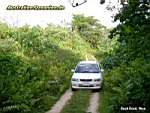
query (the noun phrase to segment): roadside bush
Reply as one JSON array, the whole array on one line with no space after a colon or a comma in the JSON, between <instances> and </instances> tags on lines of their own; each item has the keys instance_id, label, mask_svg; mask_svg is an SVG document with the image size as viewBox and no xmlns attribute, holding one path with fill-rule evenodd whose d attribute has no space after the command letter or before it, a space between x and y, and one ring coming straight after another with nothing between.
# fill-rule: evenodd
<instances>
[{"instance_id":1,"label":"roadside bush","mask_svg":"<svg viewBox=\"0 0 150 113\"><path fill-rule=\"evenodd\" d=\"M68 29L64 29L60 27L53 26L49 26L45 29L38 27L31 27L27 25L19 28L10 28L5 24L0 23L0 26L4 27L8 31L6 32L0 31L0 37L1 35L0 42L0 112L3 113L42 113L50 109L50 108L59 98L65 90L69 88L70 84L71 71L70 70L75 67L76 64L83 56L79 50L83 48L83 53L85 53L86 49L84 46L80 46L78 49L68 46L62 43L70 43L70 41L66 39L71 36ZM78 41L80 38L79 35L77 41L74 36L74 46L76 46L84 43L86 45L83 41L84 40ZM59 38L65 40L61 42L57 42ZM51 33L54 31L56 33ZM57 37L54 36L57 35Z\"/></svg>"},{"instance_id":2,"label":"roadside bush","mask_svg":"<svg viewBox=\"0 0 150 113\"><path fill-rule=\"evenodd\" d=\"M109 95L111 95L111 98L105 97L103 97L107 99L108 100L104 100L110 102L108 103L106 102L108 105L104 105L102 106L107 106L106 109L110 111L108 112L120 113L123 111L120 111L121 106L127 106L145 107L146 109L147 110L141 112L144 113L148 113L150 104L150 95L149 88L150 82L147 82L150 80L149 73L150 75L149 69L150 71L150 63L148 63L143 59L136 59L136 60L132 62L128 65L122 65L112 70L107 72L105 75L105 81L104 85L105 92L104 96ZM140 112L138 109L137 112ZM134 111L130 111L128 112L132 112ZM105 104L105 102L103 103Z\"/></svg>"},{"instance_id":3,"label":"roadside bush","mask_svg":"<svg viewBox=\"0 0 150 113\"><path fill-rule=\"evenodd\" d=\"M108 55L106 59L103 60L103 65L105 69L105 84L104 82L105 90L103 94L104 98L102 105L103 104L107 104L102 113L106 113L105 111L107 111L107 113L118 113L124 112L131 113L135 112L136 113L149 113L150 109L149 110L150 96L149 88L150 82L149 83L150 77L149 78L150 73L150 49L149 51L150 45L150 40L149 35L150 37L150 32L148 31L150 24L149 7L147 3L146 2L142 3L138 1L134 0L129 0L128 8L124 9L123 9L115 16L115 20L119 20L120 24L111 31L109 37L113 38L117 37L119 44L119 46L113 50L111 54ZM120 111L120 106L129 107L137 107L136 111L130 110ZM147 110L139 110L138 107L142 107L146 109ZM106 97L109 95L111 98Z\"/></svg>"}]
</instances>

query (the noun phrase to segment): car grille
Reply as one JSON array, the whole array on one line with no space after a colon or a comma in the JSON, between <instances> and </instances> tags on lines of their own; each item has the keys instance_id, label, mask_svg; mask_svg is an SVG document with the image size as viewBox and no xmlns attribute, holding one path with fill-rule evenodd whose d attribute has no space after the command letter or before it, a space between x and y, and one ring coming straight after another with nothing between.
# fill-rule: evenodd
<instances>
[{"instance_id":1,"label":"car grille","mask_svg":"<svg viewBox=\"0 0 150 113\"><path fill-rule=\"evenodd\" d=\"M87 85L79 84L79 87L94 87L94 85L90 84L92 85Z\"/></svg>"},{"instance_id":2,"label":"car grille","mask_svg":"<svg viewBox=\"0 0 150 113\"><path fill-rule=\"evenodd\" d=\"M89 82L93 80L91 79L80 79L80 81L84 81Z\"/></svg>"}]
</instances>

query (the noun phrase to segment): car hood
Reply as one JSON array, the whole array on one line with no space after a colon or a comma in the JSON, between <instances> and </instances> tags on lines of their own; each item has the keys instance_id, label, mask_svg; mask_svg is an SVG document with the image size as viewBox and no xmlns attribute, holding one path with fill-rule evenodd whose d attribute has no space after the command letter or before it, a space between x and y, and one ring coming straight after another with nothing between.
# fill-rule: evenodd
<instances>
[{"instance_id":1,"label":"car hood","mask_svg":"<svg viewBox=\"0 0 150 113\"><path fill-rule=\"evenodd\" d=\"M72 77L72 78L83 79L100 79L98 78L102 79L102 74L100 73L74 73Z\"/></svg>"}]
</instances>

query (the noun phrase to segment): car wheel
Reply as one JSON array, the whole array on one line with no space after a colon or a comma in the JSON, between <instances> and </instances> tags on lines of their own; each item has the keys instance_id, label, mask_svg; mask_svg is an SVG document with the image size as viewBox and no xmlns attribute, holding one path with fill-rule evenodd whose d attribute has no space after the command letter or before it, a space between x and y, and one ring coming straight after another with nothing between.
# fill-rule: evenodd
<instances>
[{"instance_id":1,"label":"car wheel","mask_svg":"<svg viewBox=\"0 0 150 113\"><path fill-rule=\"evenodd\" d=\"M77 89L71 87L72 92L73 91L76 91Z\"/></svg>"},{"instance_id":2,"label":"car wheel","mask_svg":"<svg viewBox=\"0 0 150 113\"><path fill-rule=\"evenodd\" d=\"M94 89L91 91L96 92L100 92L101 88L97 89Z\"/></svg>"}]
</instances>

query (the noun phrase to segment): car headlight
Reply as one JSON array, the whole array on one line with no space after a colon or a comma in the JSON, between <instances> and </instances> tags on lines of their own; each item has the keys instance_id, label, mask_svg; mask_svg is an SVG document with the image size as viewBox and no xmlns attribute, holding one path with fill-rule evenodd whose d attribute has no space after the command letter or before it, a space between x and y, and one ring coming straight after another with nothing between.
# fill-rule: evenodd
<instances>
[{"instance_id":1,"label":"car headlight","mask_svg":"<svg viewBox=\"0 0 150 113\"><path fill-rule=\"evenodd\" d=\"M100 81L102 80L100 79L94 79L95 82Z\"/></svg>"},{"instance_id":2,"label":"car headlight","mask_svg":"<svg viewBox=\"0 0 150 113\"><path fill-rule=\"evenodd\" d=\"M80 79L74 78L72 78L72 81L78 81Z\"/></svg>"}]
</instances>

